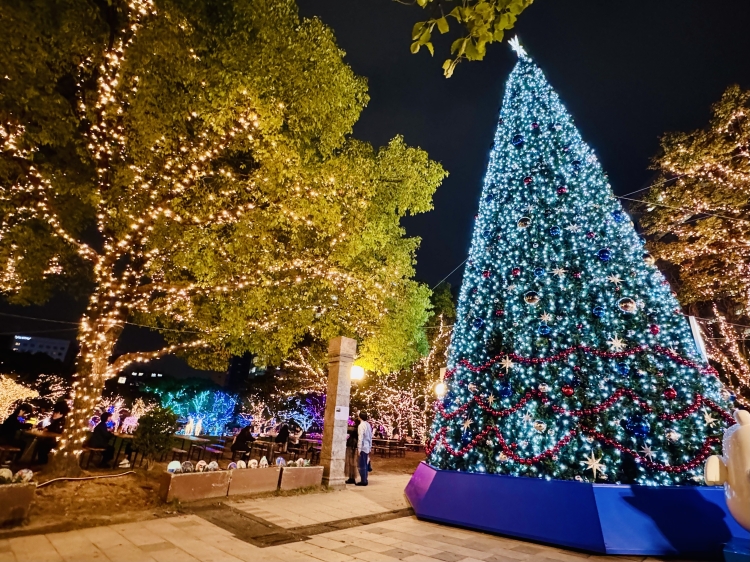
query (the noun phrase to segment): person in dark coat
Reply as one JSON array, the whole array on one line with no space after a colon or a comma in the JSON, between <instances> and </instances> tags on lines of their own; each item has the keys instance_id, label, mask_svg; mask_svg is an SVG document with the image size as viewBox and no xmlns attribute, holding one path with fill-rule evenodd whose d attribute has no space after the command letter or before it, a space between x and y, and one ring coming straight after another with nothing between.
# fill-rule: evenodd
<instances>
[{"instance_id":1,"label":"person in dark coat","mask_svg":"<svg viewBox=\"0 0 750 562\"><path fill-rule=\"evenodd\" d=\"M289 439L290 432L288 424L283 424L279 431L274 439L275 443L281 444L281 451L286 451L287 444Z\"/></svg>"},{"instance_id":2,"label":"person in dark coat","mask_svg":"<svg viewBox=\"0 0 750 562\"><path fill-rule=\"evenodd\" d=\"M27 404L23 404L18 406L0 426L0 444L9 445L23 449L25 443L19 437L19 432L30 427L30 424L26 422L26 418L32 413L32 408Z\"/></svg>"},{"instance_id":3,"label":"person in dark coat","mask_svg":"<svg viewBox=\"0 0 750 562\"><path fill-rule=\"evenodd\" d=\"M345 467L345 473L348 478L345 483L348 484L355 484L358 464L357 455L358 433L358 426L361 421L358 417L354 425L348 428L347 433Z\"/></svg>"},{"instance_id":4,"label":"person in dark coat","mask_svg":"<svg viewBox=\"0 0 750 562\"><path fill-rule=\"evenodd\" d=\"M104 412L101 416L100 421L95 427L88 441L87 446L96 449L104 449L102 460L99 465L100 468L104 468L109 467L109 462L113 459L115 450L114 446L110 442L112 435L107 426L107 422L112 415L108 412Z\"/></svg>"},{"instance_id":5,"label":"person in dark coat","mask_svg":"<svg viewBox=\"0 0 750 562\"><path fill-rule=\"evenodd\" d=\"M252 425L247 425L241 429L241 431L236 435L230 449L234 452L244 451L248 453L242 455L242 461L247 459L244 457L249 457L249 451L255 439L252 434Z\"/></svg>"},{"instance_id":6,"label":"person in dark coat","mask_svg":"<svg viewBox=\"0 0 750 562\"><path fill-rule=\"evenodd\" d=\"M69 409L66 402L62 401L56 404L54 408L50 423L45 429L48 433L62 434L64 429L66 419ZM53 438L41 438L37 447L37 454L39 462L43 464L47 464L50 451L55 447L57 440Z\"/></svg>"}]
</instances>

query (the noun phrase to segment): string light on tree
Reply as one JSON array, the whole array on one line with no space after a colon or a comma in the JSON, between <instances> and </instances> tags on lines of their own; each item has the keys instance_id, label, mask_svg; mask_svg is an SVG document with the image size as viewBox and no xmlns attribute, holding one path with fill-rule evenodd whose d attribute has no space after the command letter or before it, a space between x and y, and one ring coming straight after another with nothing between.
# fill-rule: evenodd
<instances>
[{"instance_id":1,"label":"string light on tree","mask_svg":"<svg viewBox=\"0 0 750 562\"><path fill-rule=\"evenodd\" d=\"M439 469L506 474L516 476L655 485L694 484L701 476L702 461L719 447L722 430L733 421L714 369L702 361L679 305L659 270L644 258L644 244L616 199L594 153L583 141L566 110L540 70L517 41L512 43L520 58L507 83L463 280L445 382L449 391L437 404L427 461Z\"/></svg>"},{"instance_id":2,"label":"string light on tree","mask_svg":"<svg viewBox=\"0 0 750 562\"><path fill-rule=\"evenodd\" d=\"M346 66L330 30L317 20L300 20L294 1L246 0L216 7L222 13L209 14L176 4L159 5L151 0L115 0L105 22L97 9L87 14L29 15L25 2L8 9L19 23L43 26L49 21L70 21L73 47L46 28L47 35L9 29L8 41L20 45L0 86L0 289L20 305L44 299L71 278L93 289L77 335L80 349L72 392L72 408L52 463L63 472L76 473L91 416L107 379L128 365L177 353L201 368L224 369L230 356L252 351L263 364L280 363L304 337L325 340L347 330L362 340L361 348L392 369L409 363L421 350L411 341L428 315L429 289L413 281L414 240L406 243L398 223L405 214L427 211L445 172L422 151L407 146L399 136L379 150L350 138L350 131L367 99L365 83ZM157 330L166 341L161 349L117 355L115 346L128 323ZM34 51L37 44L19 38L40 35L39 45L66 47L49 61ZM71 96L63 97L54 85L71 81ZM19 92L38 92L42 98L30 104ZM310 89L302 93L295 82L303 74ZM29 63L41 72L14 71ZM49 83L25 83L51 74ZM19 120L28 114L35 127Z\"/></svg>"}]
</instances>

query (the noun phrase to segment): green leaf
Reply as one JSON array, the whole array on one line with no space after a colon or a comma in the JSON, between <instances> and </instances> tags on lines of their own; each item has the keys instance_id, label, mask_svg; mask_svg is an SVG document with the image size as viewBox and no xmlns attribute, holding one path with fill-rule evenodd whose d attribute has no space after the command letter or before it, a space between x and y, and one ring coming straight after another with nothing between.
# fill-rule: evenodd
<instances>
[{"instance_id":1,"label":"green leaf","mask_svg":"<svg viewBox=\"0 0 750 562\"><path fill-rule=\"evenodd\" d=\"M510 13L516 16L524 10L526 6L524 0L514 0L508 7Z\"/></svg>"},{"instance_id":2,"label":"green leaf","mask_svg":"<svg viewBox=\"0 0 750 562\"><path fill-rule=\"evenodd\" d=\"M449 25L445 15L437 20L437 26L440 33L443 34L447 33L449 30Z\"/></svg>"},{"instance_id":3,"label":"green leaf","mask_svg":"<svg viewBox=\"0 0 750 562\"><path fill-rule=\"evenodd\" d=\"M472 41L467 39L464 45L464 53L468 60L480 60L481 57L476 47Z\"/></svg>"},{"instance_id":4,"label":"green leaf","mask_svg":"<svg viewBox=\"0 0 750 562\"><path fill-rule=\"evenodd\" d=\"M468 38L464 38L460 38L454 41L451 46L450 52L453 54L458 54L458 56L462 56L464 49L464 45Z\"/></svg>"},{"instance_id":5,"label":"green leaf","mask_svg":"<svg viewBox=\"0 0 750 562\"><path fill-rule=\"evenodd\" d=\"M419 22L414 25L412 32L412 40L417 40L426 25L426 22Z\"/></svg>"}]
</instances>

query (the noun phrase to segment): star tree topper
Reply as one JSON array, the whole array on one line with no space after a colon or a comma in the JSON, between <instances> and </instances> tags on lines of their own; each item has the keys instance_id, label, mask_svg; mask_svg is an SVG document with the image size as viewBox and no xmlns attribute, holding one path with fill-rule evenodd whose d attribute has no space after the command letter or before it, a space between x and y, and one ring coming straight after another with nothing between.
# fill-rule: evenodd
<instances>
[{"instance_id":1,"label":"star tree topper","mask_svg":"<svg viewBox=\"0 0 750 562\"><path fill-rule=\"evenodd\" d=\"M516 52L519 58L523 58L528 56L527 53L520 43L517 35L509 40L509 44L512 50Z\"/></svg>"}]
</instances>

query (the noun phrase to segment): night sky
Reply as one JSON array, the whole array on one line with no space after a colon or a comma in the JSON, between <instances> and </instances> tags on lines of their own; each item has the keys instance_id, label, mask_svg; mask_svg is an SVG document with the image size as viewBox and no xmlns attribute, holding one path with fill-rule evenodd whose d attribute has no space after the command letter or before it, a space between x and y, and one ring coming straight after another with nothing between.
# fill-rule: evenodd
<instances>
[{"instance_id":1,"label":"night sky","mask_svg":"<svg viewBox=\"0 0 750 562\"><path fill-rule=\"evenodd\" d=\"M640 4L597 0L538 0L520 16L516 31L528 53L536 60L576 121L585 141L597 152L617 194L626 194L649 184L654 173L648 169L650 158L658 151L658 137L666 131L689 130L706 125L710 107L732 83L750 89L750 3L746 0L652 0ZM408 234L423 237L416 268L419 279L434 285L466 258L483 178L506 79L517 59L506 43L490 45L484 62L461 62L452 78L445 80L441 69L452 39L437 42L434 59L424 50L413 56L409 50L411 28L426 12L391 0L298 0L305 16L317 15L333 29L351 67L369 80L371 101L354 130L356 136L380 146L399 133L410 143L422 147L451 173L435 195L435 211L405 220ZM460 284L462 267L448 279L455 286Z\"/></svg>"},{"instance_id":2,"label":"night sky","mask_svg":"<svg viewBox=\"0 0 750 562\"><path fill-rule=\"evenodd\" d=\"M658 149L658 137L664 132L702 127L707 123L710 107L731 83L750 89L750 3L746 0L652 0L640 4L595 0L538 0L521 15L516 31L528 52L539 64L575 119L585 141L597 152L617 194L625 194L649 185L654 173L648 170L649 161ZM316 15L333 28L353 70L369 80L371 100L354 130L354 136L380 146L399 133L411 144L423 147L451 173L435 195L435 211L405 220L407 234L424 239L418 253L417 276L433 286L465 259L505 81L517 58L505 43L490 46L484 62L461 62L451 80L442 76L441 63L447 57L451 36L438 37L434 59L425 51L413 56L409 51L411 27L426 14L420 9L390 0L299 0L303 16ZM77 303L63 296L44 307L10 307L0 302L0 312L76 321L85 307L85 299ZM38 334L74 340L75 326L36 323L0 315L1 335L18 331L65 330ZM129 326L118 351L157 348L159 338ZM448 279L455 286L460 284L462 267Z\"/></svg>"}]
</instances>

